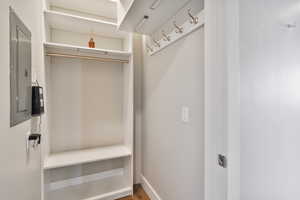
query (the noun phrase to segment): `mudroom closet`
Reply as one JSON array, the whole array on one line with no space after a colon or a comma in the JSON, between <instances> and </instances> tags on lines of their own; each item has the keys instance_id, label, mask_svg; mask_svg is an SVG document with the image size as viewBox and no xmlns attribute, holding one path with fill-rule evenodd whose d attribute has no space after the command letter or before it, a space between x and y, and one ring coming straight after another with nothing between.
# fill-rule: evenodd
<instances>
[{"instance_id":1,"label":"mudroom closet","mask_svg":"<svg viewBox=\"0 0 300 200\"><path fill-rule=\"evenodd\" d=\"M149 184L138 167L141 160L141 134L138 128L142 122L135 114L141 95L141 82L134 83L134 80L138 81L142 78L141 69L143 58L148 63L155 55L204 26L204 6L203 1L193 0L160 1L108 0L103 1L95 0L84 1L80 0L44 0L43 17L43 49L45 69L45 95L46 102L45 131L43 135L42 154L43 171L42 176L42 199L47 200L81 200L116 199L132 195L134 183L142 183L146 191ZM189 107L182 107L182 123L189 123Z\"/></svg>"},{"instance_id":2,"label":"mudroom closet","mask_svg":"<svg viewBox=\"0 0 300 200\"><path fill-rule=\"evenodd\" d=\"M86 200L123 197L132 194L133 180L133 78L132 49L132 34L118 31L117 24L108 13L96 14L104 7L99 8L97 0L91 0L88 4L83 1L72 1L46 0L44 11L44 24L45 28L44 47L46 79L47 115L48 124L43 153L43 165L44 199L49 200L67 199L72 200ZM116 3L107 2L106 8L114 10Z\"/></svg>"}]
</instances>

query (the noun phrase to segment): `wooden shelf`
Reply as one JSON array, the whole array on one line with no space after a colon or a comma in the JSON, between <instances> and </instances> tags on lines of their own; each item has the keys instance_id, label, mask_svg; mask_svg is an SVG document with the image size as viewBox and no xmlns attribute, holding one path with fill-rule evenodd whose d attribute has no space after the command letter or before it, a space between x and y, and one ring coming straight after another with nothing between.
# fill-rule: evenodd
<instances>
[{"instance_id":1,"label":"wooden shelf","mask_svg":"<svg viewBox=\"0 0 300 200\"><path fill-rule=\"evenodd\" d=\"M123 145L118 145L116 146L112 146L96 148L83 150L70 151L66 152L58 153L53 154L44 160L44 169L51 169L70 166L75 165L94 162L124 157L131 156L131 152L129 148Z\"/></svg>"},{"instance_id":2,"label":"wooden shelf","mask_svg":"<svg viewBox=\"0 0 300 200\"><path fill-rule=\"evenodd\" d=\"M131 52L125 51L112 50L95 48L91 48L78 46L65 44L55 43L49 42L45 42L44 45L45 50L46 54L48 53L52 53L56 54L57 53L62 54L60 53L68 54L72 54L88 56L95 56L103 58L109 58L118 59L129 60L130 55L131 57Z\"/></svg>"},{"instance_id":3,"label":"wooden shelf","mask_svg":"<svg viewBox=\"0 0 300 200\"><path fill-rule=\"evenodd\" d=\"M149 8L153 5L153 1L146 1L134 0L130 3L129 7L119 22L118 26L120 30L130 31L134 32L138 32L150 35L178 12L183 6L187 4L190 0L167 0L161 1L160 5L156 9L152 10ZM145 15L149 16L149 18L144 24L141 30L136 30L137 25L141 22Z\"/></svg>"},{"instance_id":4,"label":"wooden shelf","mask_svg":"<svg viewBox=\"0 0 300 200\"><path fill-rule=\"evenodd\" d=\"M124 32L119 31L117 28L117 24L115 23L105 21L101 20L74 15L60 12L48 10L45 10L44 12L47 24L52 28L67 31L85 34L90 34L91 32L96 35L100 35L108 37L116 38L120 38L122 39L126 38L128 34Z\"/></svg>"}]
</instances>

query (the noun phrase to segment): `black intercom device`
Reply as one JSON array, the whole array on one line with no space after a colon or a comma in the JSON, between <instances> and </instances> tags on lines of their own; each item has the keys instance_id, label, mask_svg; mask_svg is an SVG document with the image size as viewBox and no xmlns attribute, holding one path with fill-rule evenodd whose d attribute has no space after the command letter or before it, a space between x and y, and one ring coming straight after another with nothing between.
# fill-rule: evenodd
<instances>
[{"instance_id":1,"label":"black intercom device","mask_svg":"<svg viewBox=\"0 0 300 200\"><path fill-rule=\"evenodd\" d=\"M44 113L44 101L43 92L43 88L39 86L32 86L32 116L36 116L40 115Z\"/></svg>"}]
</instances>

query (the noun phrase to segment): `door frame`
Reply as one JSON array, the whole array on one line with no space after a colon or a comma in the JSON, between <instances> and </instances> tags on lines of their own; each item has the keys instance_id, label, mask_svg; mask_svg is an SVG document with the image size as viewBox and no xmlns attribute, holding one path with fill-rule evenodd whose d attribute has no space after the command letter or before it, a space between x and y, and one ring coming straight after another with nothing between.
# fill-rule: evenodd
<instances>
[{"instance_id":1,"label":"door frame","mask_svg":"<svg viewBox=\"0 0 300 200\"><path fill-rule=\"evenodd\" d=\"M205 26L205 200L240 200L240 111L240 77L239 54L239 0L205 0L205 17L206 21ZM218 165L218 154L224 154L227 158L227 168L225 169Z\"/></svg>"}]
</instances>

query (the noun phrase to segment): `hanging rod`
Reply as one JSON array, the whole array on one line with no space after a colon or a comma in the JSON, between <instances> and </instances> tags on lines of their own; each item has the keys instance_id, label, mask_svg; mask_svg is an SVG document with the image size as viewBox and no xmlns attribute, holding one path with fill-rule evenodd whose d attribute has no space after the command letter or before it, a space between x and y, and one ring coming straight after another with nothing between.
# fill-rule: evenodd
<instances>
[{"instance_id":1,"label":"hanging rod","mask_svg":"<svg viewBox=\"0 0 300 200\"><path fill-rule=\"evenodd\" d=\"M70 54L66 54L50 53L46 53L46 56L60 57L69 58L76 58L80 59L93 60L101 62L113 62L124 63L128 64L129 62L129 60L118 59L108 58L102 58L90 56L74 55Z\"/></svg>"}]
</instances>

